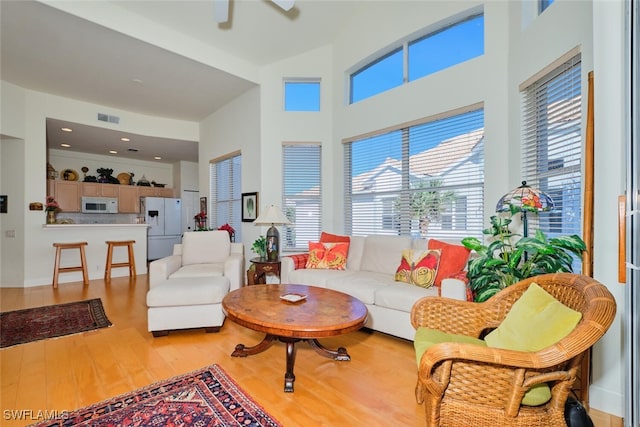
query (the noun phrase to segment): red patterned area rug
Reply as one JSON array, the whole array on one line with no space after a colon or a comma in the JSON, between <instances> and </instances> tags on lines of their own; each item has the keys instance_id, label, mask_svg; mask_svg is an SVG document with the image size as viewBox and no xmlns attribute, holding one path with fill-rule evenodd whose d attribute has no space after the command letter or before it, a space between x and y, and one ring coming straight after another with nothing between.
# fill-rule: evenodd
<instances>
[{"instance_id":1,"label":"red patterned area rug","mask_svg":"<svg viewBox=\"0 0 640 427\"><path fill-rule=\"evenodd\" d=\"M88 300L19 310L0 313L0 348L3 348L39 340L73 334L111 326L111 323L106 316L100 298Z\"/></svg>"},{"instance_id":2,"label":"red patterned area rug","mask_svg":"<svg viewBox=\"0 0 640 427\"><path fill-rule=\"evenodd\" d=\"M260 427L281 427L280 423L273 418L238 386L226 373L222 368L215 364L205 368L165 380L82 409L67 413L59 414L59 419L33 424L32 427L59 426L128 426L132 427L153 426L207 427L211 426L230 427L235 426Z\"/></svg>"}]
</instances>

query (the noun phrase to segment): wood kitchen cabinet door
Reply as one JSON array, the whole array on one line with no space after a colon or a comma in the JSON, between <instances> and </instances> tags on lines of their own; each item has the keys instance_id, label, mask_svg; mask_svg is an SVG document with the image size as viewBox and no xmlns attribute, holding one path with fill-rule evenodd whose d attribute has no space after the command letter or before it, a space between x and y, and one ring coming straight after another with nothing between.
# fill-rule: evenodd
<instances>
[{"instance_id":1,"label":"wood kitchen cabinet door","mask_svg":"<svg viewBox=\"0 0 640 427\"><path fill-rule=\"evenodd\" d=\"M94 182L84 182L81 184L82 188L82 196L101 197L112 197L116 198L119 197L119 185L115 184L105 184Z\"/></svg>"},{"instance_id":2,"label":"wood kitchen cabinet door","mask_svg":"<svg viewBox=\"0 0 640 427\"><path fill-rule=\"evenodd\" d=\"M80 212L80 199L81 195L80 186L81 183L74 181L55 181L55 194L54 196L60 207L63 212Z\"/></svg>"},{"instance_id":3,"label":"wood kitchen cabinet door","mask_svg":"<svg viewBox=\"0 0 640 427\"><path fill-rule=\"evenodd\" d=\"M118 201L118 213L139 213L139 202L138 189L134 186L119 186Z\"/></svg>"}]
</instances>

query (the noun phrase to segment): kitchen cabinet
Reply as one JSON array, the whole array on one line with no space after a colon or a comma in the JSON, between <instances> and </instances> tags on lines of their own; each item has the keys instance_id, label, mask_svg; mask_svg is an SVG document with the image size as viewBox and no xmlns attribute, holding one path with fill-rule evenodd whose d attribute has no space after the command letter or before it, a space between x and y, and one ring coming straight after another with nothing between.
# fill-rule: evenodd
<instances>
[{"instance_id":1,"label":"kitchen cabinet","mask_svg":"<svg viewBox=\"0 0 640 427\"><path fill-rule=\"evenodd\" d=\"M81 184L82 188L82 196L105 197L119 197L119 189L120 185L114 184L105 184L94 182L84 182Z\"/></svg>"},{"instance_id":2,"label":"kitchen cabinet","mask_svg":"<svg viewBox=\"0 0 640 427\"><path fill-rule=\"evenodd\" d=\"M161 197L170 198L174 197L174 193L173 188L153 187L142 186L138 186L139 194L140 197Z\"/></svg>"},{"instance_id":3,"label":"kitchen cabinet","mask_svg":"<svg viewBox=\"0 0 640 427\"><path fill-rule=\"evenodd\" d=\"M61 181L55 180L53 185L54 189L53 195L63 212L80 212L80 193L81 195L80 183L75 181Z\"/></svg>"},{"instance_id":4,"label":"kitchen cabinet","mask_svg":"<svg viewBox=\"0 0 640 427\"><path fill-rule=\"evenodd\" d=\"M139 213L139 195L138 188L134 186L118 186L118 213Z\"/></svg>"}]
</instances>

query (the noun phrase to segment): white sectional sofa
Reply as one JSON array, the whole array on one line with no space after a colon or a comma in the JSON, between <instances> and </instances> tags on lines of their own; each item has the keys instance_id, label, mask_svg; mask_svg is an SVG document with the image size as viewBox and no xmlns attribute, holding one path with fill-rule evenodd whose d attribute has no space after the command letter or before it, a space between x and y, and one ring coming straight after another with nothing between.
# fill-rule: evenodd
<instances>
[{"instance_id":1,"label":"white sectional sofa","mask_svg":"<svg viewBox=\"0 0 640 427\"><path fill-rule=\"evenodd\" d=\"M415 331L410 322L410 312L413 305L417 300L425 296L439 296L463 300L467 299L466 281L454 278L443 279L440 288L434 286L426 289L415 285L396 281L394 277L402 256L402 251L406 249L427 249L428 240L399 236L392 236L370 235L370 236L351 236L345 270L296 268L295 256L283 256L281 260L281 283L313 285L343 292L358 298L368 307L369 315L365 326L371 329L386 333L406 339L413 340ZM452 244L459 244L459 242L446 242ZM466 265L466 258L461 264Z\"/></svg>"}]
</instances>

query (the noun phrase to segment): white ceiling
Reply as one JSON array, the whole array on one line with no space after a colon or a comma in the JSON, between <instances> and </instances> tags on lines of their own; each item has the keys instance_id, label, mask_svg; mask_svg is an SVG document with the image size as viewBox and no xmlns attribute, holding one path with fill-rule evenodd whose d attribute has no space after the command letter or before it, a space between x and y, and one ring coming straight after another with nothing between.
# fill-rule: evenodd
<instances>
[{"instance_id":1,"label":"white ceiling","mask_svg":"<svg viewBox=\"0 0 640 427\"><path fill-rule=\"evenodd\" d=\"M351 16L368 2L360 1L298 0L291 11L285 12L267 0L230 0L230 22L216 25L213 15L213 0L183 1L162 0L134 1L72 1L51 3L54 7L40 2L24 0L0 0L0 75L3 80L25 88L147 115L192 121L199 121L254 86L256 82L228 72L229 58L234 58L247 69L246 75L257 75L258 67L328 44ZM141 153L158 155L168 162L179 160L197 161L197 144L151 138L138 138L139 153L117 153L122 157L141 158ZM107 141L120 140L120 133L103 128L75 125L77 139L69 134L61 134L73 145L72 150L106 155ZM152 34L155 45L60 10L65 9L100 22L102 10L108 12L107 16L140 28L157 30ZM183 40L193 40L193 46L207 46L214 52L224 52L226 64L213 55L194 58L194 52L178 52L157 45L167 46L170 34L179 34ZM59 148L58 129L48 128L50 147Z\"/></svg>"}]
</instances>

